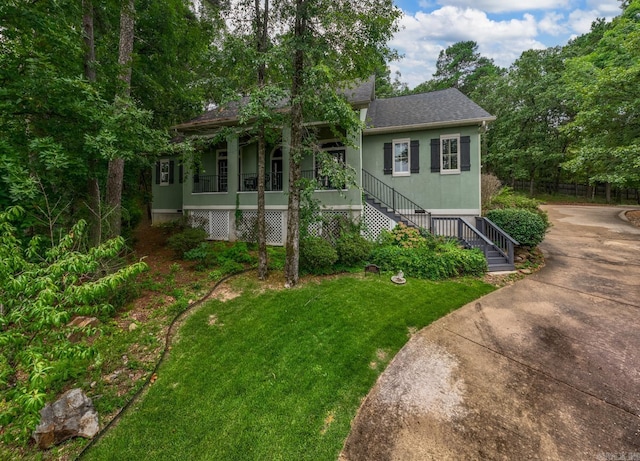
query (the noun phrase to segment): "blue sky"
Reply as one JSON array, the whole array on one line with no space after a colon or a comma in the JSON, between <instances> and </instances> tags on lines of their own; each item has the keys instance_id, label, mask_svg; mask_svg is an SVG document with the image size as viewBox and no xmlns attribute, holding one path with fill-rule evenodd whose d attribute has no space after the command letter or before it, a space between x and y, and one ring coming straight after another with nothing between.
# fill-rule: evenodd
<instances>
[{"instance_id":1,"label":"blue sky","mask_svg":"<svg viewBox=\"0 0 640 461\"><path fill-rule=\"evenodd\" d=\"M411 88L431 78L434 71L439 52L454 43L469 40L477 42L482 55L493 59L498 66L507 67L524 51L530 49L542 49L552 46L565 44L572 38L588 32L592 22L597 18L611 19L621 13L619 0L395 0L395 4L405 13L400 21L401 29L389 44L404 56L401 60L390 63L393 79L397 70L401 73L400 80L408 84Z\"/></svg>"}]
</instances>

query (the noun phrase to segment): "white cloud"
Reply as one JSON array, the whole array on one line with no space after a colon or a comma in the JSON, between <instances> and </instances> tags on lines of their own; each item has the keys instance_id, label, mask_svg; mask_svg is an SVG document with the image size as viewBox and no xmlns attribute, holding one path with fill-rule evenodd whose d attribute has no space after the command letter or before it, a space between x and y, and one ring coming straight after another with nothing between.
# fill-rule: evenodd
<instances>
[{"instance_id":1,"label":"white cloud","mask_svg":"<svg viewBox=\"0 0 640 461\"><path fill-rule=\"evenodd\" d=\"M438 3L443 6L453 6L463 8L472 8L493 13L500 13L521 11L544 10L552 10L563 9L569 6L569 0L477 0L439 0Z\"/></svg>"},{"instance_id":2,"label":"white cloud","mask_svg":"<svg viewBox=\"0 0 640 461\"><path fill-rule=\"evenodd\" d=\"M566 24L563 24L564 19L564 15L556 12L549 12L539 21L538 26L541 32L554 36L565 34L569 32Z\"/></svg>"},{"instance_id":3,"label":"white cloud","mask_svg":"<svg viewBox=\"0 0 640 461\"><path fill-rule=\"evenodd\" d=\"M524 14L522 18L499 21L490 19L484 12L469 8L463 9L451 6L447 6L429 13L419 12L414 15L405 15L401 21L402 29L389 44L406 56L399 62L390 64L391 71L401 70L402 78L411 88L431 78L434 72L439 52L458 41L472 40L476 42L482 55L493 59L497 65L507 67L526 49L545 49L545 45L536 40L539 30L535 18L529 14Z\"/></svg>"}]
</instances>

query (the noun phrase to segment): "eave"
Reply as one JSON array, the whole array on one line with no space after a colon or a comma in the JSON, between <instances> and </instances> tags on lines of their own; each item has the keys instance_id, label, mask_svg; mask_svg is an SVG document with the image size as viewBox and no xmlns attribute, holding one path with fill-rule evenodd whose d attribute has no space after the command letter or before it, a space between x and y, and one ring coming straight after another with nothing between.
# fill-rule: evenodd
<instances>
[{"instance_id":1,"label":"eave","mask_svg":"<svg viewBox=\"0 0 640 461\"><path fill-rule=\"evenodd\" d=\"M495 115L490 117L486 117L461 120L447 121L431 122L427 123L410 125L366 128L363 131L363 135L367 136L371 135L395 133L399 132L428 130L453 127L458 126L471 126L475 125L482 126L483 123L489 123L496 120Z\"/></svg>"}]
</instances>

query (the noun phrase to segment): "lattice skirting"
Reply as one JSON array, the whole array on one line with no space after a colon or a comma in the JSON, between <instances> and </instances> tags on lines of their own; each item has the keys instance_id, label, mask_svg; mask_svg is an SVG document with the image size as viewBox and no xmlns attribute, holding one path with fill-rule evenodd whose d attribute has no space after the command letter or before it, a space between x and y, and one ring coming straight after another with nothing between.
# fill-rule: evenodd
<instances>
[{"instance_id":1,"label":"lattice skirting","mask_svg":"<svg viewBox=\"0 0 640 461\"><path fill-rule=\"evenodd\" d=\"M382 230L392 230L397 223L372 206L368 203L365 203L364 214L364 224L363 235L370 240L375 241Z\"/></svg>"},{"instance_id":2,"label":"lattice skirting","mask_svg":"<svg viewBox=\"0 0 640 461\"><path fill-rule=\"evenodd\" d=\"M285 230L286 228L285 213L281 211L265 211L266 235L267 244L272 245L283 245L285 240ZM257 211L242 211L241 218L237 224L236 235L238 240L253 242L257 241Z\"/></svg>"},{"instance_id":3,"label":"lattice skirting","mask_svg":"<svg viewBox=\"0 0 640 461\"><path fill-rule=\"evenodd\" d=\"M340 219L351 219L353 218L350 211L336 210L323 210L318 217L318 220L308 226L308 231L310 235L318 237L321 236L334 235L338 233L340 229Z\"/></svg>"},{"instance_id":4,"label":"lattice skirting","mask_svg":"<svg viewBox=\"0 0 640 461\"><path fill-rule=\"evenodd\" d=\"M226 210L191 210L189 213L190 222L193 227L202 227L207 233L209 239L216 240L229 240L231 235L230 220L230 212Z\"/></svg>"}]
</instances>

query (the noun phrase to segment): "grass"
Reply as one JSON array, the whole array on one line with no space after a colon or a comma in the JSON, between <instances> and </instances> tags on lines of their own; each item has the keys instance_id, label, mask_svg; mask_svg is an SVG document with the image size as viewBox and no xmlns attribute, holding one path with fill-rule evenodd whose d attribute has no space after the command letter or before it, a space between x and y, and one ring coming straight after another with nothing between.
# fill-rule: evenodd
<instances>
[{"instance_id":1,"label":"grass","mask_svg":"<svg viewBox=\"0 0 640 461\"><path fill-rule=\"evenodd\" d=\"M410 333L494 289L481 281L470 279L437 283L411 279L403 286L393 285L387 277L348 276L310 283L292 290L264 290L248 275L233 281L234 290L243 290L243 295L227 302L212 300L201 307L186 320L168 359L159 370L158 378L145 395L83 458L90 460L129 460L148 459L177 460L336 460L360 403L388 362L407 341Z\"/></svg>"}]
</instances>

